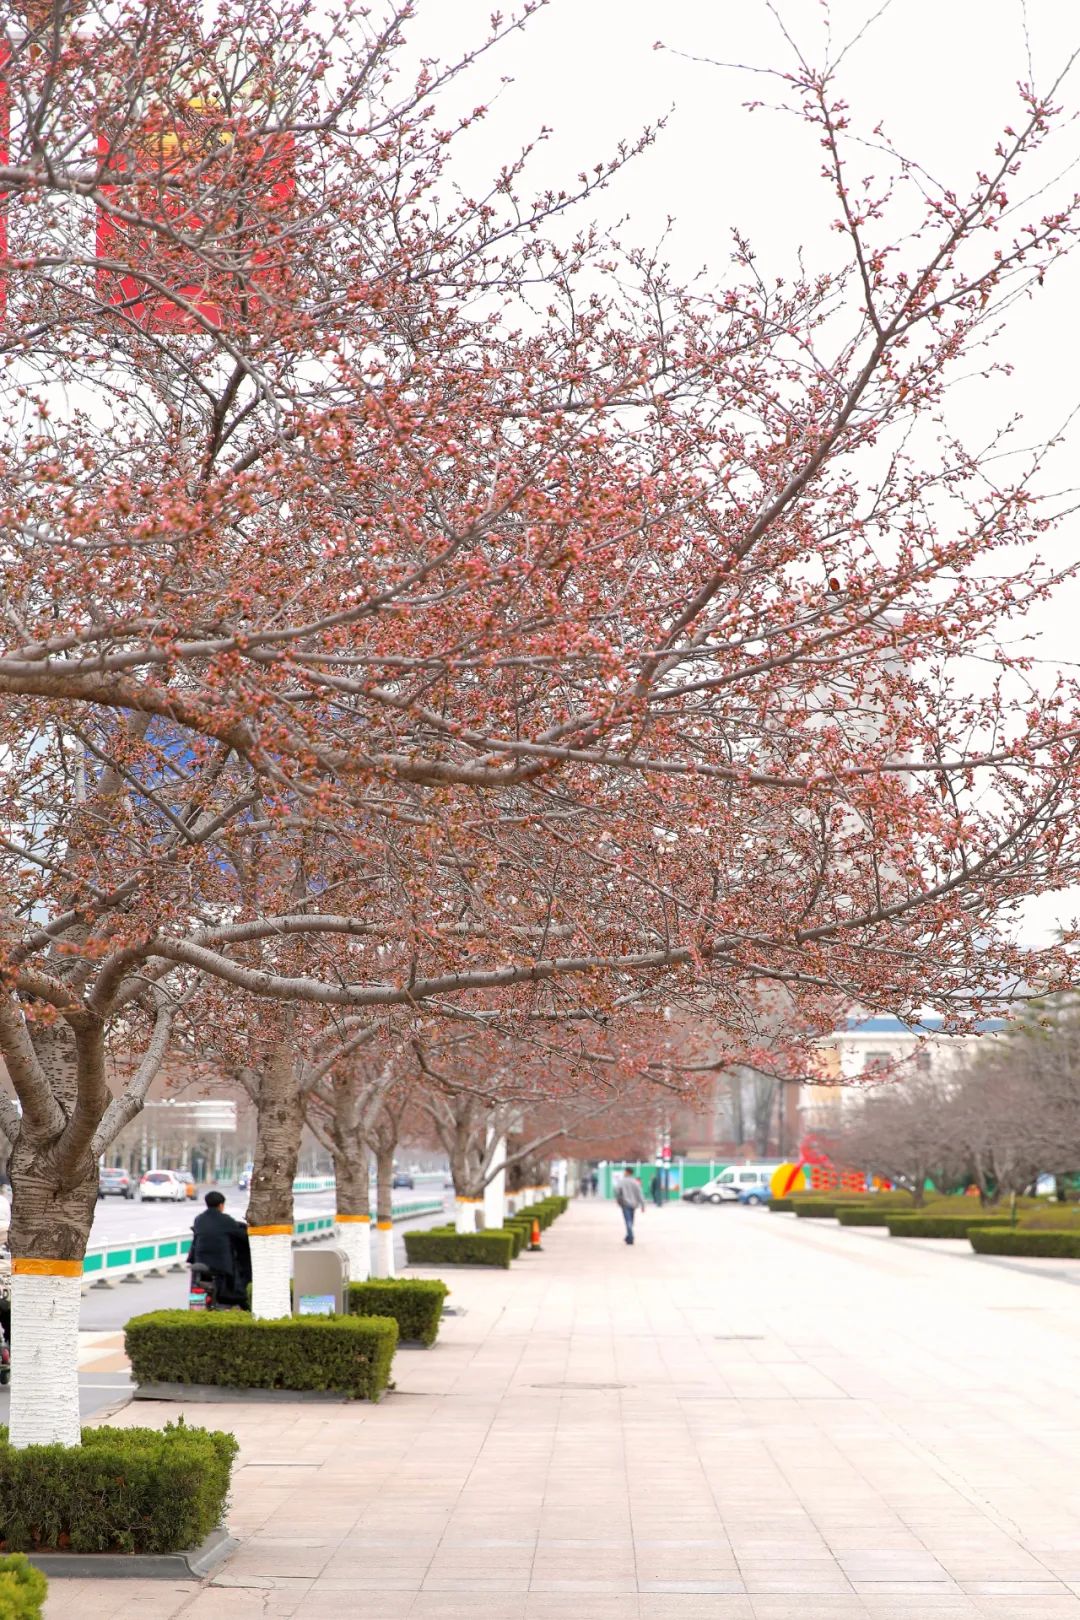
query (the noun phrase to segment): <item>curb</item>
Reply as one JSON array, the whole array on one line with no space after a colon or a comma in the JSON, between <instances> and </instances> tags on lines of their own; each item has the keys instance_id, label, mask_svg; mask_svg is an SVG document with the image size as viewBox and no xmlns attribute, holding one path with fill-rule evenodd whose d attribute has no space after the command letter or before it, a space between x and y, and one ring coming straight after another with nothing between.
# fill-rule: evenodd
<instances>
[{"instance_id":1,"label":"curb","mask_svg":"<svg viewBox=\"0 0 1080 1620\"><path fill-rule=\"evenodd\" d=\"M211 1573L239 1547L240 1543L222 1526L210 1533L197 1548L175 1553L149 1554L40 1552L28 1554L29 1562L49 1579L76 1578L84 1579L116 1578L201 1580Z\"/></svg>"}]
</instances>

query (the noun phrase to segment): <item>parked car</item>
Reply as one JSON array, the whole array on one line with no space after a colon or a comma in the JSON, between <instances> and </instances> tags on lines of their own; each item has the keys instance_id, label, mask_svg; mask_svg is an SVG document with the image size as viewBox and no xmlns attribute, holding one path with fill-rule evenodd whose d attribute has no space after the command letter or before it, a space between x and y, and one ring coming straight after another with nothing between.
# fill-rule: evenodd
<instances>
[{"instance_id":1,"label":"parked car","mask_svg":"<svg viewBox=\"0 0 1080 1620\"><path fill-rule=\"evenodd\" d=\"M108 1195L118 1195L130 1201L135 1195L135 1186L132 1177L121 1167L104 1167L99 1172L98 1200L102 1200Z\"/></svg>"},{"instance_id":2,"label":"parked car","mask_svg":"<svg viewBox=\"0 0 1080 1620\"><path fill-rule=\"evenodd\" d=\"M141 1200L158 1199L180 1202L186 1200L186 1179L172 1171L166 1170L147 1171L140 1179L139 1192Z\"/></svg>"},{"instance_id":3,"label":"parked car","mask_svg":"<svg viewBox=\"0 0 1080 1620\"><path fill-rule=\"evenodd\" d=\"M414 1179L411 1173L404 1171L394 1171L392 1179L392 1187L412 1190L415 1186Z\"/></svg>"},{"instance_id":4,"label":"parked car","mask_svg":"<svg viewBox=\"0 0 1080 1620\"><path fill-rule=\"evenodd\" d=\"M760 1163L729 1167L715 1176L701 1187L693 1189L683 1196L687 1202L718 1204L736 1202L752 1205L759 1205L771 1200L771 1179L777 1167L777 1163Z\"/></svg>"}]
</instances>

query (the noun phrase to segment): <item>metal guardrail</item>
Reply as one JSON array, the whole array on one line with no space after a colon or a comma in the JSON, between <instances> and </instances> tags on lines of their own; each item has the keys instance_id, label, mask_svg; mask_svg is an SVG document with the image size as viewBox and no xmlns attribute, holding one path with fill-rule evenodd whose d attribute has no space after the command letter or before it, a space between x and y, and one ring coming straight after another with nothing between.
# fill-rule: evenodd
<instances>
[{"instance_id":1,"label":"metal guardrail","mask_svg":"<svg viewBox=\"0 0 1080 1620\"><path fill-rule=\"evenodd\" d=\"M167 1269L179 1269L185 1264L191 1241L191 1232L88 1248L83 1263L83 1286L99 1285ZM334 1229L333 1214L320 1214L294 1220L293 1243L303 1243L312 1241ZM427 1199L404 1202L394 1206L393 1217L395 1221L431 1213L442 1213L443 1201Z\"/></svg>"}]
</instances>

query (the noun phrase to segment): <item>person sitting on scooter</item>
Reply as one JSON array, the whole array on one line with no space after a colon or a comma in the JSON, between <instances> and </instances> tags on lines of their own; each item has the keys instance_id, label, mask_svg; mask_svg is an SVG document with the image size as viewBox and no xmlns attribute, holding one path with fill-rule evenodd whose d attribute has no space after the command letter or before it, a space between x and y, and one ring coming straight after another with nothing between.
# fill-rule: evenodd
<instances>
[{"instance_id":1,"label":"person sitting on scooter","mask_svg":"<svg viewBox=\"0 0 1080 1620\"><path fill-rule=\"evenodd\" d=\"M206 1209L193 1222L193 1238L187 1262L192 1266L201 1265L211 1273L214 1281L214 1299L220 1304L234 1303L237 1296L237 1239L246 1240L247 1232L245 1225L224 1212L225 1199L221 1191L211 1190L205 1196Z\"/></svg>"}]
</instances>

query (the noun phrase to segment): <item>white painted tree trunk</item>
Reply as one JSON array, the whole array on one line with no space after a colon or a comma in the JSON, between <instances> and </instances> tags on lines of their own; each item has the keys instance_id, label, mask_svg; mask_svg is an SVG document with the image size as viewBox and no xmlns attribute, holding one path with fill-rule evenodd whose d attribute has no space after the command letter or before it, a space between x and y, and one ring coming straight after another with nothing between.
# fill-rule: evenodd
<instances>
[{"instance_id":1,"label":"white painted tree trunk","mask_svg":"<svg viewBox=\"0 0 1080 1620\"><path fill-rule=\"evenodd\" d=\"M292 1308L290 1289L292 1254L292 1227L280 1229L248 1229L252 1267L252 1315L257 1320L276 1319L291 1316Z\"/></svg>"},{"instance_id":2,"label":"white painted tree trunk","mask_svg":"<svg viewBox=\"0 0 1080 1620\"><path fill-rule=\"evenodd\" d=\"M338 1243L348 1256L350 1281L357 1282L367 1281L372 1272L371 1217L349 1215L344 1217L337 1215L335 1223L335 1236Z\"/></svg>"},{"instance_id":3,"label":"white painted tree trunk","mask_svg":"<svg viewBox=\"0 0 1080 1620\"><path fill-rule=\"evenodd\" d=\"M17 1260L11 1282L12 1338L12 1372L9 1425L11 1446L18 1448L42 1444L79 1445L81 1437L78 1380L78 1333L81 1291L82 1262L22 1262L26 1265L78 1265L75 1275L20 1274Z\"/></svg>"},{"instance_id":4,"label":"white painted tree trunk","mask_svg":"<svg viewBox=\"0 0 1080 1620\"><path fill-rule=\"evenodd\" d=\"M485 1186L483 1206L485 1230L501 1229L504 1223L505 1185L505 1155L506 1145L505 1138L501 1138L495 1145L490 1168L497 1171Z\"/></svg>"},{"instance_id":5,"label":"white painted tree trunk","mask_svg":"<svg viewBox=\"0 0 1080 1620\"><path fill-rule=\"evenodd\" d=\"M465 1235L474 1233L477 1229L476 1216L477 1209L481 1207L482 1202L474 1199L458 1196L455 1201L455 1229L456 1233Z\"/></svg>"},{"instance_id":6,"label":"white painted tree trunk","mask_svg":"<svg viewBox=\"0 0 1080 1620\"><path fill-rule=\"evenodd\" d=\"M381 1279L386 1278L392 1279L396 1276L395 1264L393 1222L379 1220L376 1226L374 1246L374 1276Z\"/></svg>"}]
</instances>

